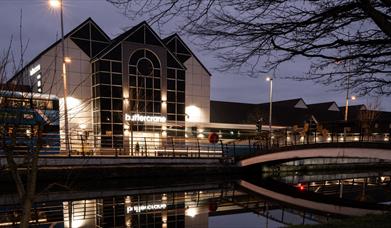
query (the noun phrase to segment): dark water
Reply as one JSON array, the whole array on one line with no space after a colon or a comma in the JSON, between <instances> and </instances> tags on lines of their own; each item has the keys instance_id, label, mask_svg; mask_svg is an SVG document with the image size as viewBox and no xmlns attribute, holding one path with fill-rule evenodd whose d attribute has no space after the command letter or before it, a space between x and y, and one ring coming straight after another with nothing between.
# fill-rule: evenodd
<instances>
[{"instance_id":1,"label":"dark water","mask_svg":"<svg viewBox=\"0 0 391 228\"><path fill-rule=\"evenodd\" d=\"M294 224L311 224L324 223L331 219L346 219L353 215L361 215L369 213L381 213L388 209L388 205L391 200L390 178L391 172L362 172L360 173L316 174L307 174L303 175L293 174L247 178L228 179L215 178L187 180L176 180L168 179L118 180L106 181L99 183L85 181L81 183L70 183L66 186L61 184L55 184L49 189L45 189L46 184L41 184L33 211L32 226L41 227L182 227L190 228L203 227L282 227ZM0 198L0 227L8 227L17 226L20 214L20 209L17 205L16 196L11 190L3 189Z\"/></svg>"}]
</instances>

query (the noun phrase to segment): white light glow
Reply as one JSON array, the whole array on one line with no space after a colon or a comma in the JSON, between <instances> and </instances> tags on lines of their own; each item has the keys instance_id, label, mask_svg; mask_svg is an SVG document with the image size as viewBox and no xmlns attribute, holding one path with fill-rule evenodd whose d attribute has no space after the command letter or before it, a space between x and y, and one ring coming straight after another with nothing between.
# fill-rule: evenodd
<instances>
[{"instance_id":1,"label":"white light glow","mask_svg":"<svg viewBox=\"0 0 391 228\"><path fill-rule=\"evenodd\" d=\"M62 5L61 4L60 0L49 0L49 6L53 8L58 8Z\"/></svg>"},{"instance_id":2,"label":"white light glow","mask_svg":"<svg viewBox=\"0 0 391 228\"><path fill-rule=\"evenodd\" d=\"M86 129L87 127L87 125L83 123L81 123L80 125L79 123L79 128L82 129Z\"/></svg>"},{"instance_id":3,"label":"white light glow","mask_svg":"<svg viewBox=\"0 0 391 228\"><path fill-rule=\"evenodd\" d=\"M198 214L198 209L196 208L188 208L187 210L186 208L185 215L193 218Z\"/></svg>"},{"instance_id":4,"label":"white light glow","mask_svg":"<svg viewBox=\"0 0 391 228\"><path fill-rule=\"evenodd\" d=\"M35 67L31 68L29 74L30 72L30 76L32 76L38 72L39 72L41 68L40 65L40 64L36 65Z\"/></svg>"},{"instance_id":5,"label":"white light glow","mask_svg":"<svg viewBox=\"0 0 391 228\"><path fill-rule=\"evenodd\" d=\"M267 81L272 81L272 78L271 77L267 77L266 80Z\"/></svg>"},{"instance_id":6,"label":"white light glow","mask_svg":"<svg viewBox=\"0 0 391 228\"><path fill-rule=\"evenodd\" d=\"M73 97L67 97L67 103L68 109L73 109L79 106L80 106L81 102L81 100Z\"/></svg>"},{"instance_id":7,"label":"white light glow","mask_svg":"<svg viewBox=\"0 0 391 228\"><path fill-rule=\"evenodd\" d=\"M187 115L187 121L192 122L201 122L201 109L198 107L194 105L190 105L185 108L185 112Z\"/></svg>"},{"instance_id":8,"label":"white light glow","mask_svg":"<svg viewBox=\"0 0 391 228\"><path fill-rule=\"evenodd\" d=\"M65 57L64 60L65 63L71 63L71 58L69 57Z\"/></svg>"}]
</instances>

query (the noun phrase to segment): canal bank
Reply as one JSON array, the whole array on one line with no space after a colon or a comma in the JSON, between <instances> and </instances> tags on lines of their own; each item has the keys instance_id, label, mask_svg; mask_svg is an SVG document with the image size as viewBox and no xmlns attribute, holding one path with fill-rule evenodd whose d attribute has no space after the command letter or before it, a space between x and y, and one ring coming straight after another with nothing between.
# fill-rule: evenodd
<instances>
[{"instance_id":1,"label":"canal bank","mask_svg":"<svg viewBox=\"0 0 391 228\"><path fill-rule=\"evenodd\" d=\"M92 157L43 157L39 159L38 164L39 170L37 179L45 181L68 179L70 175L78 179L103 179L112 178L135 177L188 177L214 175L231 175L240 173L242 171L229 161L223 158L164 158L152 157L148 158L112 157L101 157L96 156ZM0 173L0 181L10 181L11 174L4 169ZM16 163L20 165L20 172L24 172L23 163L23 158L15 159ZM1 157L0 162L1 167L6 167L6 159Z\"/></svg>"}]
</instances>

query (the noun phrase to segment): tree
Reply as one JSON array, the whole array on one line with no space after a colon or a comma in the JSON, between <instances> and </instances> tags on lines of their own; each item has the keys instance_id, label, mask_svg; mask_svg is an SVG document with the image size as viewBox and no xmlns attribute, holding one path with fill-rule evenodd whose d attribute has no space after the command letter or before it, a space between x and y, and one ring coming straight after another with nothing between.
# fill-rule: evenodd
<instances>
[{"instance_id":1,"label":"tree","mask_svg":"<svg viewBox=\"0 0 391 228\"><path fill-rule=\"evenodd\" d=\"M43 148L44 129L49 126L46 122L37 120L29 111L39 109L34 105L33 92L25 92L22 94L23 98L20 98L20 91L32 85L12 84L8 83L9 76L14 74L20 70L27 71L24 67L23 57L29 43L23 42L22 35L22 12L21 12L19 36L19 50L15 50L13 43L14 39L12 35L9 44L6 49L0 52L0 89L2 93L0 97L0 153L5 157L6 163L1 171L9 174L14 182L17 194L20 200L21 212L18 216L20 223L20 227L29 227L32 215L32 207L35 199L38 194L37 189L39 167L38 165L40 152ZM56 185L61 186L60 184L55 183L51 183L42 191L48 191ZM27 121L22 120L26 118L30 119L32 124L27 124ZM19 95L19 100L12 99L14 95ZM54 116L55 119L50 119L53 121L58 121L59 116ZM25 117L25 115L32 115L32 117ZM5 98L9 95L11 99Z\"/></svg>"},{"instance_id":2,"label":"tree","mask_svg":"<svg viewBox=\"0 0 391 228\"><path fill-rule=\"evenodd\" d=\"M126 15L132 18L147 17L148 22L162 24L173 19L180 27L180 31L193 36L209 50L215 51L223 63L220 69L225 70L235 68L241 69L249 64L251 69L250 73L274 70L285 63L304 58L311 62L310 66L306 75L289 75L289 77L298 80L311 80L328 85L332 84L344 90L348 85L361 95L372 94L391 95L391 0L343 0L327 1L323 0L313 1L296 1L280 0L276 1L254 0L208 0L204 1L194 0L181 1L163 0L106 0L123 9Z\"/></svg>"}]
</instances>

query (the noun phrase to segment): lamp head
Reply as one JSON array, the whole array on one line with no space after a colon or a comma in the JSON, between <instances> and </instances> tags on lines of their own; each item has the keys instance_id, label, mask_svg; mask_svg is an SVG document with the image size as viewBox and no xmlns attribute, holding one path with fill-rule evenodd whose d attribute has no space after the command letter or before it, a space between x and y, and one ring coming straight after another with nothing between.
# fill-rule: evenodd
<instances>
[{"instance_id":1,"label":"lamp head","mask_svg":"<svg viewBox=\"0 0 391 228\"><path fill-rule=\"evenodd\" d=\"M61 0L49 0L48 2L50 7L53 8L57 9L58 8L61 6Z\"/></svg>"}]
</instances>

